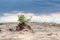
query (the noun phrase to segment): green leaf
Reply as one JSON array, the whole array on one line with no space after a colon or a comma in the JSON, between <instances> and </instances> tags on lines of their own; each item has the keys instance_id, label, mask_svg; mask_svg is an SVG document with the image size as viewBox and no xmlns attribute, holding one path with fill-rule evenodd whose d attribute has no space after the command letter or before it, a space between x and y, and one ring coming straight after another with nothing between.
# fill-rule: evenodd
<instances>
[{"instance_id":1,"label":"green leaf","mask_svg":"<svg viewBox=\"0 0 60 40\"><path fill-rule=\"evenodd\" d=\"M26 19L24 15L20 15L20 17L18 14L18 21L21 22L27 22L33 17L31 17L28 19Z\"/></svg>"}]
</instances>

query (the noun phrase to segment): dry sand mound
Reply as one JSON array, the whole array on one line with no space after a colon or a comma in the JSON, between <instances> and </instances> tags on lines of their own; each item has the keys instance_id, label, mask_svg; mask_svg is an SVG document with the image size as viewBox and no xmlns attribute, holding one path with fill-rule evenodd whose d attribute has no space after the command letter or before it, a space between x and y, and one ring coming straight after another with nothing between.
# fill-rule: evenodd
<instances>
[{"instance_id":1,"label":"dry sand mound","mask_svg":"<svg viewBox=\"0 0 60 40\"><path fill-rule=\"evenodd\" d=\"M16 32L18 31L14 31L16 26L18 24L13 24L15 23L11 24L7 23L8 24L0 25L0 30L1 28L2 32L0 32L0 40L60 40L60 27L58 27L54 25L51 26L50 24L45 24L47 23L44 24L40 24L42 23L38 24L40 23L29 23L34 31L36 33L32 33L28 31L23 31L25 30L21 31ZM8 28L10 28L14 29L11 33L11 31L7 31Z\"/></svg>"},{"instance_id":2,"label":"dry sand mound","mask_svg":"<svg viewBox=\"0 0 60 40\"><path fill-rule=\"evenodd\" d=\"M58 33L54 32L37 32L33 33L27 32L6 32L8 33L4 32L2 33L0 33L0 40L60 40L60 34L59 36L60 32L56 32Z\"/></svg>"}]
</instances>

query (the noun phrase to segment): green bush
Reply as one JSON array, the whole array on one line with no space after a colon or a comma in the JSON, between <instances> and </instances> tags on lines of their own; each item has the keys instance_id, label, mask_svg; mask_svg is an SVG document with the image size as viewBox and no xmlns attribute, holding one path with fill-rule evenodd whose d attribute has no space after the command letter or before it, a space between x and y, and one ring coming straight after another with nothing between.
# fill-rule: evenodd
<instances>
[{"instance_id":1,"label":"green bush","mask_svg":"<svg viewBox=\"0 0 60 40\"><path fill-rule=\"evenodd\" d=\"M25 19L27 18L23 15L19 15L21 16L18 16L18 21L22 23L22 22L26 22L30 21L31 18L30 16L30 19Z\"/></svg>"},{"instance_id":2,"label":"green bush","mask_svg":"<svg viewBox=\"0 0 60 40\"><path fill-rule=\"evenodd\" d=\"M21 22L25 22L26 21L26 17L25 19L24 15L20 15L22 16L18 16L18 21Z\"/></svg>"}]
</instances>

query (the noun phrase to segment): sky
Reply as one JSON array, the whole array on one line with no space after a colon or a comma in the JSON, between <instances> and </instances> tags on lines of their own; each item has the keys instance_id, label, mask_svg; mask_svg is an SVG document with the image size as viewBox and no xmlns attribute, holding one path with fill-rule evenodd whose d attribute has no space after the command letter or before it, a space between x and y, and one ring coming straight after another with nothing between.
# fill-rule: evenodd
<instances>
[{"instance_id":1,"label":"sky","mask_svg":"<svg viewBox=\"0 0 60 40\"><path fill-rule=\"evenodd\" d=\"M18 18L17 16L22 14L26 16L28 18L32 16L32 17L31 21L36 22L49 22L60 23L60 0L0 0L0 22L17 22Z\"/></svg>"}]
</instances>

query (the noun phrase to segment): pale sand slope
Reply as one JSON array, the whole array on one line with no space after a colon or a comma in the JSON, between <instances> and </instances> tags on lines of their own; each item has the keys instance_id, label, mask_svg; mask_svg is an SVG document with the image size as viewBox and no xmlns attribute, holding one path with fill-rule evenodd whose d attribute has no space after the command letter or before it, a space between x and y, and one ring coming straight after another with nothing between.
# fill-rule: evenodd
<instances>
[{"instance_id":1,"label":"pale sand slope","mask_svg":"<svg viewBox=\"0 0 60 40\"><path fill-rule=\"evenodd\" d=\"M46 24L41 24L33 23L31 24L30 24L32 28L35 32L36 33L33 33L25 31L17 32L15 31L11 32L6 29L10 28L15 29L15 26L18 24L10 24L0 25L0 27L2 31L1 33L0 31L0 40L60 40L60 27L54 26L49 25L45 23Z\"/></svg>"},{"instance_id":2,"label":"pale sand slope","mask_svg":"<svg viewBox=\"0 0 60 40\"><path fill-rule=\"evenodd\" d=\"M33 33L27 32L20 32L22 33L18 32L2 32L4 33L0 33L0 40L60 40L60 32L37 32Z\"/></svg>"}]
</instances>

